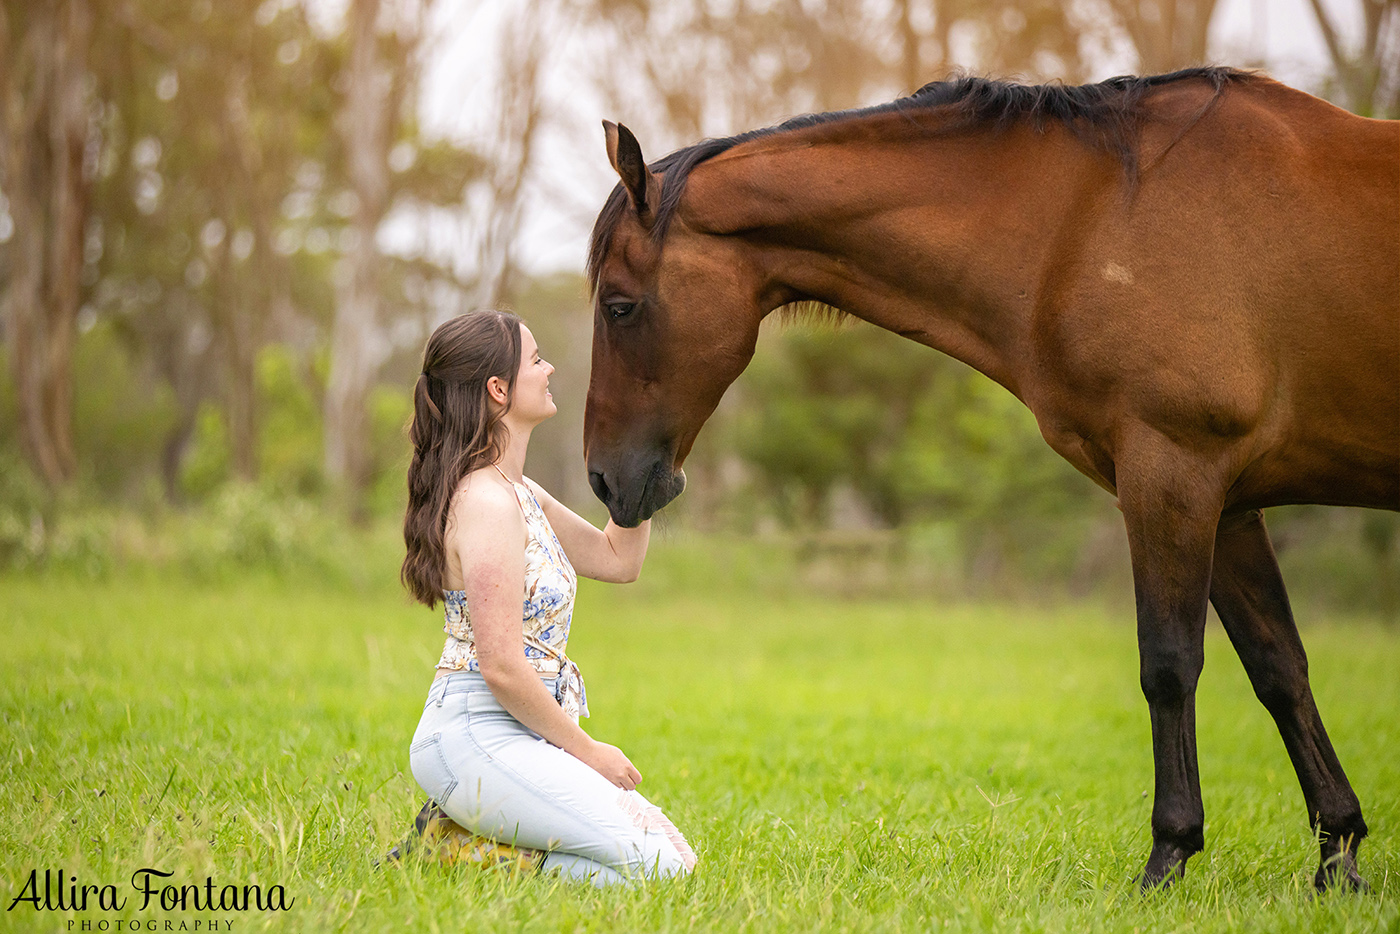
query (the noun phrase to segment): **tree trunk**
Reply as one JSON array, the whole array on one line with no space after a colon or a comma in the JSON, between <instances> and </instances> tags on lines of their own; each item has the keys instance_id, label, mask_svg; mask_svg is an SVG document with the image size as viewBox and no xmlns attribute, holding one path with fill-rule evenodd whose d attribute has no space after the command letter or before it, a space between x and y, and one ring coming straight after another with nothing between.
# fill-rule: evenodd
<instances>
[{"instance_id":1,"label":"tree trunk","mask_svg":"<svg viewBox=\"0 0 1400 934\"><path fill-rule=\"evenodd\" d=\"M521 277L517 251L526 198L526 181L544 116L542 71L546 49L542 8L523 4L517 17L507 26L501 44L502 65L497 110L496 146L491 159L490 190L478 248L476 307L496 308L508 305L517 295Z\"/></svg>"},{"instance_id":2,"label":"tree trunk","mask_svg":"<svg viewBox=\"0 0 1400 934\"><path fill-rule=\"evenodd\" d=\"M237 478L248 481L256 480L259 470L258 444L259 438L256 374L257 353L262 341L261 325L271 304L280 267L272 251L272 225L267 216L267 201L260 178L262 165L251 117L251 65L245 54L231 73L225 100L224 131L242 191L246 193L245 209L255 236L250 268L239 276L225 245L221 259L222 305L218 315L225 355L225 408L233 473ZM235 229L240 206L233 201L234 191L224 191L223 214L229 230Z\"/></svg>"},{"instance_id":3,"label":"tree trunk","mask_svg":"<svg viewBox=\"0 0 1400 934\"><path fill-rule=\"evenodd\" d=\"M84 176L84 155L88 134L87 54L92 28L92 12L85 0L46 0L31 7L18 27L23 31L15 59L0 62L0 97L4 110L4 186L15 228L11 249L11 275L2 302L12 377L15 381L22 448L37 473L52 490L71 482L77 468L72 435L72 367L90 180ZM0 11L0 44L11 51L10 21Z\"/></svg>"},{"instance_id":4,"label":"tree trunk","mask_svg":"<svg viewBox=\"0 0 1400 934\"><path fill-rule=\"evenodd\" d=\"M242 301L231 312L228 351L227 415L232 468L236 478L246 481L256 481L259 472L256 368L257 344L254 327L256 316L252 308L250 289L240 289Z\"/></svg>"},{"instance_id":5,"label":"tree trunk","mask_svg":"<svg viewBox=\"0 0 1400 934\"><path fill-rule=\"evenodd\" d=\"M392 82L378 55L376 26L381 0L353 0L349 10L350 53L346 76L347 88L339 127L345 143L348 172L358 203L355 219L356 244L343 261L350 267L339 288L331 338L331 359L324 414L324 464L327 478L345 501L353 518L363 518L363 495L369 477L367 397L384 355L382 341L376 339L382 262L375 236L388 205L389 185L388 154L393 103Z\"/></svg>"},{"instance_id":6,"label":"tree trunk","mask_svg":"<svg viewBox=\"0 0 1400 934\"><path fill-rule=\"evenodd\" d=\"M910 7L913 0L899 0L897 11L898 21L897 25L901 44L901 58L900 69L902 80L900 94L910 94L919 88L930 79L923 78L919 44L920 38L913 24Z\"/></svg>"},{"instance_id":7,"label":"tree trunk","mask_svg":"<svg viewBox=\"0 0 1400 934\"><path fill-rule=\"evenodd\" d=\"M1209 24L1218 0L1110 0L1110 4L1138 53L1138 72L1142 74L1158 74L1205 63Z\"/></svg>"},{"instance_id":8,"label":"tree trunk","mask_svg":"<svg viewBox=\"0 0 1400 934\"><path fill-rule=\"evenodd\" d=\"M1338 28L1321 0L1311 0L1311 6L1332 60L1343 97L1342 104L1355 113L1378 118L1394 117L1400 105L1400 44L1400 0L1361 0L1364 29L1360 48L1353 50L1343 46Z\"/></svg>"}]
</instances>

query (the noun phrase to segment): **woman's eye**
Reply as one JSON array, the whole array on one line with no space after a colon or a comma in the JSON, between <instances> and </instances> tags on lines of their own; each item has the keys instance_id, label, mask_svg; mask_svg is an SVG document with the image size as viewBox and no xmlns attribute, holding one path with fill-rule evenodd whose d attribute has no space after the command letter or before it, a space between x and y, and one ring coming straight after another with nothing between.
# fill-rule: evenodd
<instances>
[{"instance_id":1,"label":"woman's eye","mask_svg":"<svg viewBox=\"0 0 1400 934\"><path fill-rule=\"evenodd\" d=\"M635 307L635 303L611 303L606 306L610 316L614 320L618 320L626 317L634 311Z\"/></svg>"}]
</instances>

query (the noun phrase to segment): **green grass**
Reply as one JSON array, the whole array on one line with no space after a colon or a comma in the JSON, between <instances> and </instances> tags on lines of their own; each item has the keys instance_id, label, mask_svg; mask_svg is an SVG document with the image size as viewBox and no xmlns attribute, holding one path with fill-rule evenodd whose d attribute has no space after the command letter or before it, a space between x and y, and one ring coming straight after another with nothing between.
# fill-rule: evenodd
<instances>
[{"instance_id":1,"label":"green grass","mask_svg":"<svg viewBox=\"0 0 1400 934\"><path fill-rule=\"evenodd\" d=\"M1316 853L1288 758L1217 625L1211 626L1197 709L1208 844L1175 890L1142 898L1132 882L1149 848L1150 743L1129 612L1093 604L1032 607L817 599L767 594L715 572L667 571L662 553L654 576L630 588L583 585L571 648L589 680L593 735L621 745L646 776L640 789L673 816L702 857L693 877L620 892L414 861L377 872L370 863L399 837L422 800L407 770L407 749L441 640L436 616L406 603L386 566L382 583L357 589L255 575L206 583L142 573L79 584L59 577L0 578L0 710L4 716L0 882L7 906L35 869L60 869L90 884L114 883L129 902L123 912L36 913L25 903L0 917L6 930L81 930L81 921L164 921L232 920L234 930L669 931L673 930L1400 931L1400 631L1360 621L1326 620L1306 628L1317 700L1371 823L1361 867L1375 889L1369 896L1310 897ZM296 904L283 913L138 910L127 879L144 865L175 873L172 883L283 884Z\"/></svg>"}]
</instances>

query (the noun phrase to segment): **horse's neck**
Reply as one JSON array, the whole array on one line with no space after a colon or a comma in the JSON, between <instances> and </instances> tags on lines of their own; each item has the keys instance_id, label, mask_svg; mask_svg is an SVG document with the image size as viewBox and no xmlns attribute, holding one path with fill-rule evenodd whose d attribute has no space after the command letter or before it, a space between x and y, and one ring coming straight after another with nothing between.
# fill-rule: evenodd
<instances>
[{"instance_id":1,"label":"horse's neck","mask_svg":"<svg viewBox=\"0 0 1400 934\"><path fill-rule=\"evenodd\" d=\"M1040 291L1053 279L1054 247L1092 183L1085 178L1103 171L1062 132L1039 133L1013 128L995 138L945 137L888 145L866 142L800 146L751 143L697 167L687 195L697 225L754 241L773 287L768 291L787 300L813 299L940 350L973 366L1019 395L1018 359Z\"/></svg>"}]
</instances>

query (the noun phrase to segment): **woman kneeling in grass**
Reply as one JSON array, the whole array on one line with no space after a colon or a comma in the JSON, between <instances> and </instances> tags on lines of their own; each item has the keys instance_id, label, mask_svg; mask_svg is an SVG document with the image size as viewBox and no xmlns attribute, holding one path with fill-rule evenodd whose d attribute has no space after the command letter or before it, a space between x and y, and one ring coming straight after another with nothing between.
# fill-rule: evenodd
<instances>
[{"instance_id":1,"label":"woman kneeling in grass","mask_svg":"<svg viewBox=\"0 0 1400 934\"><path fill-rule=\"evenodd\" d=\"M451 821L492 841L537 852L540 867L601 885L649 876L683 874L693 867L696 857L672 823L634 789L642 776L619 748L590 738L577 721L588 713L583 682L577 666L565 656L578 574L606 581L635 581L646 555L650 522L628 530L610 523L601 532L522 475L532 429L557 411L547 386L553 367L540 357L534 337L517 316L499 312L478 312L449 320L430 336L415 393L403 581L417 600L431 607L445 602L447 640L409 751L413 776Z\"/></svg>"}]
</instances>

